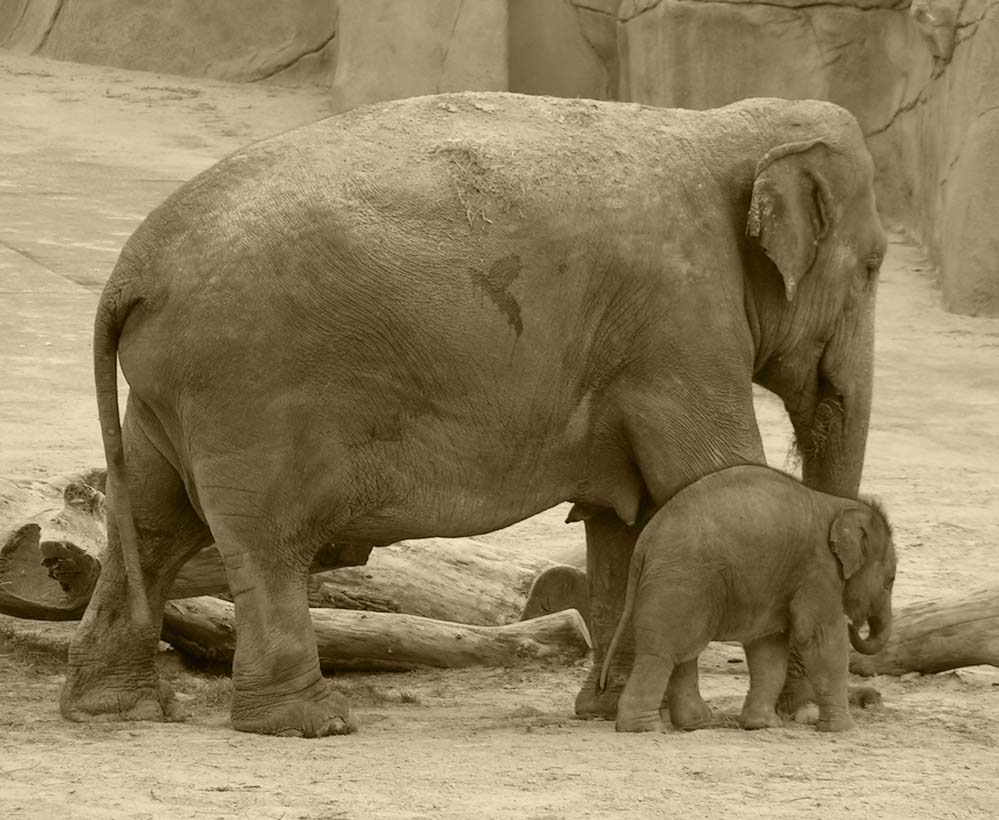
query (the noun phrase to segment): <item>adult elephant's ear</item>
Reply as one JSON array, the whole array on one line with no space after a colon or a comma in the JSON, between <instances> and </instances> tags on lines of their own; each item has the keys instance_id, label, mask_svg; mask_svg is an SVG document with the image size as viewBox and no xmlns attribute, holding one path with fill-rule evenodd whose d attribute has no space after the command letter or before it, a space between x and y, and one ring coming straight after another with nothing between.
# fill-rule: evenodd
<instances>
[{"instance_id":1,"label":"adult elephant's ear","mask_svg":"<svg viewBox=\"0 0 999 820\"><path fill-rule=\"evenodd\" d=\"M757 165L746 234L757 238L782 275L788 302L793 299L799 282L813 264L818 244L829 230L832 211L829 187L820 169L830 149L819 139L779 145L770 150Z\"/></svg>"},{"instance_id":2,"label":"adult elephant's ear","mask_svg":"<svg viewBox=\"0 0 999 820\"><path fill-rule=\"evenodd\" d=\"M840 511L831 524L828 539L830 548L837 557L842 568L844 578L849 578L860 569L864 562L868 549L868 531L870 527L871 512L864 507L852 506Z\"/></svg>"}]
</instances>

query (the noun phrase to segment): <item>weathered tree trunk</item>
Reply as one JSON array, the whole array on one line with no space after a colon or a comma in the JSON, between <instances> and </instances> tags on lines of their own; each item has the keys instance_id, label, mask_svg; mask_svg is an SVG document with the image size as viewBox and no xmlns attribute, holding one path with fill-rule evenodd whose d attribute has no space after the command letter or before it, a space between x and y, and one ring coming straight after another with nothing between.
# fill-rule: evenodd
<instances>
[{"instance_id":1,"label":"weathered tree trunk","mask_svg":"<svg viewBox=\"0 0 999 820\"><path fill-rule=\"evenodd\" d=\"M591 647L588 631L580 615L572 609L535 619L501 626L472 626L407 615L312 608L311 612L323 671L372 671L403 670L421 666L453 668L478 665L507 666L545 658L556 660L576 659L585 655ZM163 638L187 654L217 662L231 661L235 648L234 605L213 597L201 597L168 602L165 608Z\"/></svg>"},{"instance_id":2,"label":"weathered tree trunk","mask_svg":"<svg viewBox=\"0 0 999 820\"><path fill-rule=\"evenodd\" d=\"M398 613L470 624L499 625L518 620L524 607L534 578L555 565L547 558L496 549L473 538L459 539L430 539L401 543L373 550L367 565L342 569L312 577L309 584L310 604L314 606Z\"/></svg>"},{"instance_id":3,"label":"weathered tree trunk","mask_svg":"<svg viewBox=\"0 0 999 820\"><path fill-rule=\"evenodd\" d=\"M362 567L370 548L332 544L317 555L310 584L310 602L313 606L421 616L442 621L493 626L570 608L586 613L585 549L563 546L558 562L509 550L499 550L473 538L414 541L372 550L369 562ZM102 476L92 470L92 475L64 477L40 488L5 487L3 498L8 516L20 521L0 544L0 612L17 617L47 620L73 620L81 617L100 569L97 556L104 542ZM977 664L999 665L999 586L992 585L961 596L953 595L900 608L895 613L893 635L884 651L874 656L851 655L851 671L863 675L935 672ZM417 659L400 665L426 664L436 650L445 662L458 645L453 625L445 632L403 628L393 632L392 619L366 620L361 630L361 614L326 611L328 624L341 623L371 642L371 649L324 631L321 641L331 640L331 648L320 647L326 659L356 653L363 668L382 668L393 636L414 639ZM197 554L181 571L169 593L173 598L227 592L224 567L214 547ZM211 655L210 643L225 636L221 626L197 631L198 618L191 614L191 646L202 642L201 656ZM431 648L427 635L440 637L445 643ZM9 515L13 509L30 509L31 513ZM184 641L183 630L176 631L177 641Z\"/></svg>"},{"instance_id":4,"label":"weathered tree trunk","mask_svg":"<svg viewBox=\"0 0 999 820\"><path fill-rule=\"evenodd\" d=\"M999 585L990 585L977 588L966 594L954 594L938 599L920 601L901 608L895 612L892 635L883 651L869 657L852 651L850 665L851 672L862 675L898 675L910 672L934 673L956 668L985 664L999 667Z\"/></svg>"}]
</instances>

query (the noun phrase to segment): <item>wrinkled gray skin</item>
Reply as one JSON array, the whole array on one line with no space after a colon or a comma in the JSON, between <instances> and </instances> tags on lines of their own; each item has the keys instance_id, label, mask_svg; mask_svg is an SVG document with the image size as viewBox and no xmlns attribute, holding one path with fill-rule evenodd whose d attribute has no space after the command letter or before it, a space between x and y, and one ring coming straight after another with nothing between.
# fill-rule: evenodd
<instances>
[{"instance_id":1,"label":"wrinkled gray skin","mask_svg":"<svg viewBox=\"0 0 999 820\"><path fill-rule=\"evenodd\" d=\"M619 701L615 728L623 732L659 731L663 705L676 728L698 729L711 715L697 688L697 657L711 640L738 641L744 645L751 684L739 722L746 730L781 726L775 707L788 670L789 642L793 640L814 690L819 710L817 730L835 732L854 728L848 709L849 638L855 649L869 655L881 651L890 634L896 558L890 527L881 510L872 504L814 492L787 475L765 467L743 465L708 475L676 494L650 521L635 546L623 615L603 663L607 669L623 633L633 624L635 657L633 669ZM865 639L858 631L866 624L870 632Z\"/></svg>"},{"instance_id":2,"label":"wrinkled gray skin","mask_svg":"<svg viewBox=\"0 0 999 820\"><path fill-rule=\"evenodd\" d=\"M593 696L600 661L622 610L629 558L643 522L680 488L718 467L765 460L751 400L753 380L784 397L803 454L805 479L813 486L849 497L859 486L869 417L875 282L886 243L875 211L871 161L854 118L831 103L753 100L706 112L502 94L465 94L413 99L360 108L242 149L189 182L151 213L127 243L102 295L95 324L95 379L109 472L110 554L72 648L61 710L72 719L171 717L174 704L153 666L164 592L185 558L214 540L226 565L238 622L232 717L237 730L312 736L351 730L347 707L322 681L306 603L306 573L313 552L330 541L380 545L422 536L463 536L497 529L567 500L597 511L586 522L592 624L598 660L575 705L580 715L612 715L632 657L623 644L603 696ZM115 355L131 388L119 428Z\"/></svg>"}]
</instances>

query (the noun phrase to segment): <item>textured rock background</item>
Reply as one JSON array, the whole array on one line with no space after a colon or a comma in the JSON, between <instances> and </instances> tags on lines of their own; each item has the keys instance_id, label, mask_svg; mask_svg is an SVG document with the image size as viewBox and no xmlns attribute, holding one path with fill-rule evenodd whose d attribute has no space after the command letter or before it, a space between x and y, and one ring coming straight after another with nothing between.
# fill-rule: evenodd
<instances>
[{"instance_id":1,"label":"textured rock background","mask_svg":"<svg viewBox=\"0 0 999 820\"><path fill-rule=\"evenodd\" d=\"M235 81L250 81L273 78L291 82L303 77L311 81L330 81L335 63L337 4L312 0L210 0L1 0L0 5L0 46L16 53L38 54L58 59L193 76L206 76Z\"/></svg>"},{"instance_id":2,"label":"textured rock background","mask_svg":"<svg viewBox=\"0 0 999 820\"><path fill-rule=\"evenodd\" d=\"M224 79L329 86L335 110L384 99L459 89L502 90L636 101L654 105L705 108L750 96L812 97L832 100L854 112L867 135L878 167L879 202L888 220L926 244L937 267L946 307L963 313L999 313L999 96L999 0L509 0L213 0L1 0L0 48L68 60Z\"/></svg>"}]
</instances>

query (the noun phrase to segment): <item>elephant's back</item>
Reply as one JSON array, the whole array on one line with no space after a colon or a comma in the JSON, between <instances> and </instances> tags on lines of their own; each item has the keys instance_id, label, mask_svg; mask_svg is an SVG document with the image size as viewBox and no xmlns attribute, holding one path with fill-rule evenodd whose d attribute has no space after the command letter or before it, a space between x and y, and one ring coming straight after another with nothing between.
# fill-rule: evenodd
<instances>
[{"instance_id":1,"label":"elephant's back","mask_svg":"<svg viewBox=\"0 0 999 820\"><path fill-rule=\"evenodd\" d=\"M544 216L555 202L558 210L615 209L615 199L642 186L654 191L653 177L676 178L686 165L697 166L693 136L696 123L711 115L693 111L657 109L633 104L527 96L507 93L466 92L406 99L362 107L290 130L239 150L184 184L150 215L146 229L159 234L195 233L201 242L215 234L231 243L231 230L249 232L279 226L287 231L299 223L320 218L361 236L367 227L405 229L409 223L419 223L419 231L446 230L450 241L497 232L495 226Z\"/></svg>"},{"instance_id":2,"label":"elephant's back","mask_svg":"<svg viewBox=\"0 0 999 820\"><path fill-rule=\"evenodd\" d=\"M758 531L763 532L776 526L791 527L795 522L809 519L813 493L794 477L762 464L745 464L726 468L707 474L680 490L660 509L647 528L651 539L670 541L679 533L693 536L698 550L703 551L716 539L724 549L724 543L732 539L743 539Z\"/></svg>"},{"instance_id":3,"label":"elephant's back","mask_svg":"<svg viewBox=\"0 0 999 820\"><path fill-rule=\"evenodd\" d=\"M125 249L142 258L148 285L173 292L201 289L204 276L246 278L266 289L285 259L294 263L302 253L326 261L325 270L340 278L357 275L360 259L379 257L379 276L390 276L403 262L432 260L435 277L504 257L511 242L571 246L596 235L641 237L648 245L694 200L709 211L705 197L714 186L703 157L712 143L759 107L759 100L709 112L653 108L636 104L482 92L466 92L405 99L361 107L283 133L241 149L187 182L151 213ZM767 105L803 105L770 100Z\"/></svg>"},{"instance_id":4,"label":"elephant's back","mask_svg":"<svg viewBox=\"0 0 999 820\"><path fill-rule=\"evenodd\" d=\"M131 324L154 321L183 340L224 334L244 341L289 327L338 336L329 349L354 349L361 333L369 343L373 325L389 323L400 345L434 345L437 357L446 357L441 345L475 335L478 349L495 349L505 362L524 331L543 335L528 350L565 336L565 323L589 298L586 281L598 253L614 259L622 237L646 254L647 238L661 233L662 186L636 184L639 167L654 173L648 152L652 121L664 128L698 116L697 112L663 112L632 105L503 94L465 93L410 99L361 108L289 131L242 149L186 183L150 214L126 245L114 282L131 276L131 287L140 287L143 310ZM549 315L556 303L562 308L556 321Z\"/></svg>"}]
</instances>

